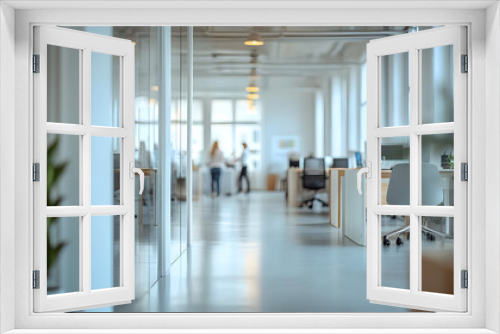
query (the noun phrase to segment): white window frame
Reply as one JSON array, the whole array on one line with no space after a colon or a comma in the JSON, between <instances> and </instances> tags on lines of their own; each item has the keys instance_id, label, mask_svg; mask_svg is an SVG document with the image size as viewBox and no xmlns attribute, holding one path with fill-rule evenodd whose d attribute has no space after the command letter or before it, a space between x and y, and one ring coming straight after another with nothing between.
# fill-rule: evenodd
<instances>
[{"instance_id":1,"label":"white window frame","mask_svg":"<svg viewBox=\"0 0 500 334\"><path fill-rule=\"evenodd\" d=\"M135 192L134 178L129 177L129 170L135 163L134 154L134 67L135 49L133 44L127 40L50 26L36 26L35 31L35 51L40 57L40 72L33 76L35 88L34 101L34 151L34 161L40 164L40 181L33 185L34 197L34 270L40 270L40 287L34 290L34 307L39 312L63 310L79 310L96 307L128 303L135 298L134 204ZM80 101L79 106L80 124L51 123L47 121L47 100L48 44L78 50L80 61L80 75L79 79ZM47 290L47 217L79 217L79 280L80 288L77 292L48 295ZM47 206L47 153L47 134L57 134L79 136L80 154L79 168L80 172L79 206ZM91 52L97 52L118 57L120 62L120 123L118 127L94 126L91 122ZM120 261L119 271L120 286L96 290L91 288L91 219L95 216L120 216L120 243L119 247ZM120 141L120 205L91 205L91 198L91 168L91 139L100 137L112 138Z\"/></svg>"},{"instance_id":2,"label":"white window frame","mask_svg":"<svg viewBox=\"0 0 500 334\"><path fill-rule=\"evenodd\" d=\"M500 243L498 221L500 214L498 209L500 177L492 172L485 183L485 169L494 172L498 165L499 125L498 109L499 105L500 73L498 62L500 51L499 13L496 3L487 12L484 8L492 3L461 2L460 4L435 1L429 9L429 2L408 3L406 11L399 2L396 9L386 2L371 2L368 10L363 2L338 1L329 8L322 3L308 2L276 3L274 8L244 9L253 4L243 2L231 5L207 3L203 6L222 9L210 12L207 8L190 8L187 2L180 7L138 11L134 9L119 9L120 4L88 1L76 4L81 9L58 9L59 4L37 1L23 6L37 6L37 9L18 11L15 16L15 57L12 38L4 27L13 28L12 11L8 4L2 3L1 32L2 51L1 68L7 70L0 80L1 106L15 106L15 118L7 116L2 108L0 116L15 128L15 145L12 145L12 131L0 132L1 157L15 158L15 168L1 166L0 177L5 180L5 172L15 172L15 216L10 212L0 214L15 218L15 227L2 216L1 235L1 320L6 320L5 329L20 329L15 333L27 333L23 329L44 329L65 328L59 332L69 333L75 328L89 328L88 332L103 332L97 329L121 328L130 333L144 333L144 330L132 331L140 323L145 328L199 328L191 332L202 332L206 329L222 329L254 328L256 332L298 332L292 328L302 328L301 332L342 332L334 329L358 328L363 333L388 332L387 327L398 333L409 332L408 328L420 328L419 332L447 332L451 329L465 328L464 333L489 333L500 330L499 308L500 304L498 281L500 265L498 257ZM340 26L361 25L401 25L401 23L418 26L452 24L468 25L469 35L469 65L468 92L469 126L470 178L475 181L469 188L469 234L472 240L468 245L470 278L468 293L468 312L463 314L444 313L430 314L421 313L405 314L246 314L64 314L34 314L31 284L32 256L32 184L30 179L33 125L32 120L32 77L30 71L33 24L95 25L284 25L336 25ZM2 187L1 210L10 204L6 199L12 190ZM15 99L7 95L13 88L6 88L15 80ZM7 283L15 284L14 293L8 293ZM491 152L487 167L484 150ZM485 130L492 131L488 138L492 142L486 142ZM15 248L14 256L5 253ZM455 9L452 5L461 5L463 9ZM40 10L45 6L51 6L49 10ZM110 10L103 11L102 6L108 6ZM15 65L15 75L9 67ZM15 311L8 310L15 304ZM486 73L485 65L491 66Z\"/></svg>"},{"instance_id":3,"label":"white window frame","mask_svg":"<svg viewBox=\"0 0 500 334\"><path fill-rule=\"evenodd\" d=\"M466 28L458 25L427 30L416 33L385 38L371 42L368 46L368 82L379 82L368 87L368 101L367 160L371 170L371 176L367 180L367 231L368 237L367 248L368 280L367 295L372 302L391 305L411 305L418 309L429 310L446 310L462 312L467 309L466 304L467 291L461 287L460 270L467 270L466 255L466 226L467 182L460 181L460 162L468 163L466 145L467 141L466 120L467 109L466 92L466 74L460 73L461 65L461 57L466 51ZM422 268L421 221L424 216L454 217L453 279L454 295L421 291ZM422 119L422 75L422 50L447 45L453 45L453 56L454 122L423 124ZM454 206L422 206L421 165L422 135L452 134L454 138L454 154L458 165L454 170ZM382 215L401 215L408 216L410 221L410 240L409 289L397 289L383 286L381 281L382 269L381 248L383 247L380 227ZM410 205L384 205L380 204L381 170L381 160L380 145L383 138L401 137L409 137L410 145ZM408 53L410 66L409 74L410 82L409 124L402 126L383 126L380 93L383 88L381 61L383 56Z\"/></svg>"}]
</instances>

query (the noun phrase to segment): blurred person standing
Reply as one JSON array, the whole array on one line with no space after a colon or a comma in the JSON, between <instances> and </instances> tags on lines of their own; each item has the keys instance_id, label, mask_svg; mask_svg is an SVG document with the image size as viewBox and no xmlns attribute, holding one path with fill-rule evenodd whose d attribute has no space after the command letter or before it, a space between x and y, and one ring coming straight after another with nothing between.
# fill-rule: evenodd
<instances>
[{"instance_id":1,"label":"blurred person standing","mask_svg":"<svg viewBox=\"0 0 500 334\"><path fill-rule=\"evenodd\" d=\"M211 183L212 195L218 197L220 194L220 177L222 169L225 164L224 156L223 152L219 148L218 141L214 141L211 150L210 154L209 165L211 173Z\"/></svg>"},{"instance_id":2,"label":"blurred person standing","mask_svg":"<svg viewBox=\"0 0 500 334\"><path fill-rule=\"evenodd\" d=\"M242 187L242 181L245 177L247 188L246 194L250 192L250 183L248 175L248 169L249 151L247 144L244 142L243 144L242 142L243 150L241 156L238 160L241 162L242 166L239 178L238 193L242 192L243 188Z\"/></svg>"}]
</instances>

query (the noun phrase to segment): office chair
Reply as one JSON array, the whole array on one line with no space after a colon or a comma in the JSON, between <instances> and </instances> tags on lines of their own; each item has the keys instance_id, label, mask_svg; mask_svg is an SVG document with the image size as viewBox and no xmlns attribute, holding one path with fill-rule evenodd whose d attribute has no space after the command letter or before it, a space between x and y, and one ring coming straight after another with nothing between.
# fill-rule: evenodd
<instances>
[{"instance_id":1,"label":"office chair","mask_svg":"<svg viewBox=\"0 0 500 334\"><path fill-rule=\"evenodd\" d=\"M398 164L393 167L387 193L387 203L391 205L410 205L410 167L409 163ZM436 165L424 163L422 166L422 205L433 206L437 205L443 202L443 190L442 181ZM403 240L399 236L410 229L409 224L388 233L383 236L383 243L386 247L390 245L389 236L398 235L396 242L398 246L404 244ZM422 225L422 230L432 235L444 236L445 235Z\"/></svg>"},{"instance_id":2,"label":"office chair","mask_svg":"<svg viewBox=\"0 0 500 334\"><path fill-rule=\"evenodd\" d=\"M347 158L334 158L333 161L332 168L349 168L349 159Z\"/></svg>"},{"instance_id":3,"label":"office chair","mask_svg":"<svg viewBox=\"0 0 500 334\"><path fill-rule=\"evenodd\" d=\"M307 200L304 200L301 204L301 206L308 205L308 207L312 209L313 203L315 200L323 204L323 208L324 207L328 206L328 203L316 197L319 190L326 188L326 178L325 162L324 158L317 158L309 157L304 159L304 166L302 178L302 185L304 189L313 190L315 191L313 197Z\"/></svg>"}]
</instances>

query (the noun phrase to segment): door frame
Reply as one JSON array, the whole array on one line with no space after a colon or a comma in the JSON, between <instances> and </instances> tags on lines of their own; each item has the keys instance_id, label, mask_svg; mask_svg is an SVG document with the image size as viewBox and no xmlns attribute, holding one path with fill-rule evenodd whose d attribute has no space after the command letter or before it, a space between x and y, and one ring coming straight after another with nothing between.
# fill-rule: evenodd
<instances>
[{"instance_id":1,"label":"door frame","mask_svg":"<svg viewBox=\"0 0 500 334\"><path fill-rule=\"evenodd\" d=\"M163 328L167 322L170 328L192 328L194 322L200 330L211 328L250 328L291 329L296 327L311 329L362 327L366 330L380 328L421 328L424 333L428 328L477 328L477 332L485 333L484 328L498 329L499 290L496 284L500 267L498 257L499 231L491 219L487 222L485 218L486 183L483 169L473 166L485 166L486 160L484 154L486 119L499 120L493 108L485 108L487 101L489 105L498 106L497 99L500 77L486 76L485 63L497 69L494 59L498 54L499 33L485 30L485 22L491 22L498 31L498 7L491 9L487 15L485 9L390 9L382 2L372 4L378 9L360 9L325 8L320 4L302 4L316 9L303 10L300 6L301 2L295 2L295 8L290 9L284 4L273 9L252 9L242 10L237 8L214 11L208 17L206 7L187 10L180 9L128 10L124 9L108 10L96 9L22 10L16 11L15 30L16 35L15 54L16 71L15 120L10 120L15 127L15 152L23 152L15 155L16 183L15 212L15 256L16 266L2 257L2 274L11 268L16 279L15 298L15 328L66 328L65 333L71 328L137 328L137 321L145 321L145 328ZM33 314L30 284L31 259L32 243L32 183L26 175L30 174L32 151L32 105L26 96L32 96L32 78L30 74L32 30L34 24L84 25L315 25L401 25L402 21L410 25L429 25L458 24L468 26L470 68L469 83L469 115L468 130L471 135L468 146L470 154L469 221L469 233L473 242L468 244L470 276L470 287L468 291L469 312L462 314L441 313L437 314L362 314L281 314L273 315L213 314L209 316L196 314ZM500 184L500 178L495 174L488 179L488 184ZM490 218L500 216L496 211L488 211ZM494 191L493 199L498 199L499 189L488 189ZM498 143L493 141L486 147L495 148ZM88 1L87 6L98 6L96 2ZM485 93L487 77L491 85ZM45 2L39 1L36 6L43 6ZM487 267L484 258L488 264L488 280L486 280ZM498 156L493 154L494 161L499 161ZM9 222L2 220L2 228ZM485 39L489 48L494 50L485 49ZM442 4L443 8L448 8L449 4Z\"/></svg>"}]
</instances>

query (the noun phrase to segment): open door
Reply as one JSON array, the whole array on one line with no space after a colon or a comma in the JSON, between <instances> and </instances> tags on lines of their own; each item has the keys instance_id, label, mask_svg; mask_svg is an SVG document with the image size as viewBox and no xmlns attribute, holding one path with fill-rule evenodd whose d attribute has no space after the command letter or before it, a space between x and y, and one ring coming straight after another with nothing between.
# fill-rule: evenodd
<instances>
[{"instance_id":1,"label":"open door","mask_svg":"<svg viewBox=\"0 0 500 334\"><path fill-rule=\"evenodd\" d=\"M422 310L463 312L467 310L467 240L467 137L466 128L467 92L467 68L466 27L453 26L433 29L371 41L367 48L368 107L367 152L368 171L367 180L367 295L370 302Z\"/></svg>"},{"instance_id":2,"label":"open door","mask_svg":"<svg viewBox=\"0 0 500 334\"><path fill-rule=\"evenodd\" d=\"M134 223L135 207L134 198L135 186L134 173L143 173L134 167L134 45L131 41L62 28L40 26L34 28L33 80L34 84L34 256L33 287L35 312L65 312L128 303L134 298Z\"/></svg>"}]
</instances>

